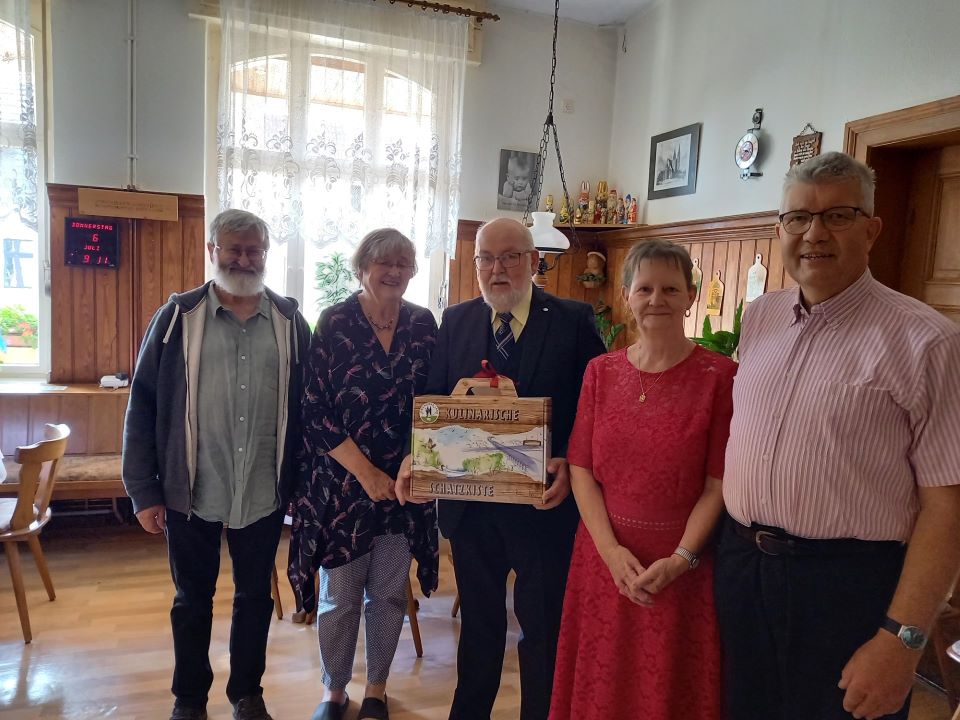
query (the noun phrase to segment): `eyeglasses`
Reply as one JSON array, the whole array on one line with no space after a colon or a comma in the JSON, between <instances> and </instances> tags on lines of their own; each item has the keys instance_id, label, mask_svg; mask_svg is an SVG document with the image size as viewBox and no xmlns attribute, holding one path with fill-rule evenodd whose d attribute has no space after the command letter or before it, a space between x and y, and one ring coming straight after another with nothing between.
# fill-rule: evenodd
<instances>
[{"instance_id":1,"label":"eyeglasses","mask_svg":"<svg viewBox=\"0 0 960 720\"><path fill-rule=\"evenodd\" d=\"M240 259L245 254L250 261L260 261L264 259L267 253L267 249L257 248L246 248L226 247L214 245L215 249L225 258L231 261L235 261Z\"/></svg>"},{"instance_id":2,"label":"eyeglasses","mask_svg":"<svg viewBox=\"0 0 960 720\"><path fill-rule=\"evenodd\" d=\"M807 211L791 211L779 215L780 224L789 234L803 234L811 227L814 217L820 216L823 224L827 229L836 230L843 230L853 225L858 215L868 215L857 207L847 206L827 208L821 212L812 213Z\"/></svg>"},{"instance_id":3,"label":"eyeglasses","mask_svg":"<svg viewBox=\"0 0 960 720\"><path fill-rule=\"evenodd\" d=\"M512 252L504 253L498 256L486 255L476 255L474 258L476 267L481 270L487 270L492 269L498 260L504 269L519 266L521 257L534 251L530 250L519 252Z\"/></svg>"},{"instance_id":4,"label":"eyeglasses","mask_svg":"<svg viewBox=\"0 0 960 720\"><path fill-rule=\"evenodd\" d=\"M375 265L385 270L391 270L395 269L402 273L415 274L417 270L416 264L411 264L400 262L373 261L371 264Z\"/></svg>"}]
</instances>

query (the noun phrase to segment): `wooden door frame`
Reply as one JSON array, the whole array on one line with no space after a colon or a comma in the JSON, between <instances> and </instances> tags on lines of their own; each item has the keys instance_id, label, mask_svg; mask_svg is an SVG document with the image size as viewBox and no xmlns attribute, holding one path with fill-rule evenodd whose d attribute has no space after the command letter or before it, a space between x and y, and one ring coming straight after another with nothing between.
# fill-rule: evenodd
<instances>
[{"instance_id":1,"label":"wooden door frame","mask_svg":"<svg viewBox=\"0 0 960 720\"><path fill-rule=\"evenodd\" d=\"M867 162L869 151L874 148L895 146L908 144L917 140L960 130L960 95L852 121L845 124L844 151L863 162Z\"/></svg>"}]
</instances>

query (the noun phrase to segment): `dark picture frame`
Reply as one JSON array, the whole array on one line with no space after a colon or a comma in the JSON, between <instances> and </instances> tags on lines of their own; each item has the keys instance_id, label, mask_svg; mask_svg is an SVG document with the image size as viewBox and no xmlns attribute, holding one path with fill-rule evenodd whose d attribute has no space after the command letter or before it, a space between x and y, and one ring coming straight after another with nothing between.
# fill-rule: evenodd
<instances>
[{"instance_id":1,"label":"dark picture frame","mask_svg":"<svg viewBox=\"0 0 960 720\"><path fill-rule=\"evenodd\" d=\"M524 212L537 196L537 185L539 158L539 153L508 149L501 149L500 154L497 199L497 209ZM538 209L532 206L531 210Z\"/></svg>"},{"instance_id":2,"label":"dark picture frame","mask_svg":"<svg viewBox=\"0 0 960 720\"><path fill-rule=\"evenodd\" d=\"M696 192L700 134L702 123L697 123L651 137L650 162L648 190L648 200L691 194Z\"/></svg>"}]
</instances>

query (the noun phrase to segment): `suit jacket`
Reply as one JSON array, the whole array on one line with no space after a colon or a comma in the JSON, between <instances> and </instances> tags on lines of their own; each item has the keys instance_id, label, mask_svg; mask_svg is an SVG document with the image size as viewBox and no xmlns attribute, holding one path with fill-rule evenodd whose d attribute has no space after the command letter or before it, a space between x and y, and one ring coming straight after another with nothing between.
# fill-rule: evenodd
<instances>
[{"instance_id":1,"label":"suit jacket","mask_svg":"<svg viewBox=\"0 0 960 720\"><path fill-rule=\"evenodd\" d=\"M595 325L593 309L587 303L555 297L534 286L528 319L521 335L524 346L520 370L515 380L519 397L552 397L552 456L564 457L574 421L584 372L588 361L606 351ZM425 391L429 394L449 394L461 378L473 376L481 370L481 360L488 359L496 366L495 358L486 357L491 327L491 309L480 297L450 307L444 311ZM464 501L440 500L439 505L439 526L445 537L452 537L468 504ZM543 513L549 515L562 510L557 508Z\"/></svg>"}]
</instances>

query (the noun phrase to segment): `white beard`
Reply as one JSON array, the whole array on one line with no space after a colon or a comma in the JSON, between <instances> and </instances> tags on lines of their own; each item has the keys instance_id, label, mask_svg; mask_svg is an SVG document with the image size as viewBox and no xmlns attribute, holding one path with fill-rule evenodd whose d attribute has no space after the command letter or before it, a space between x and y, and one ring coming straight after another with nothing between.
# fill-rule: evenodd
<instances>
[{"instance_id":1,"label":"white beard","mask_svg":"<svg viewBox=\"0 0 960 720\"><path fill-rule=\"evenodd\" d=\"M231 271L229 267L224 267L219 264L214 264L213 280L216 285L232 295L240 297L248 297L261 294L264 290L265 269L259 272L247 273L240 271Z\"/></svg>"},{"instance_id":2,"label":"white beard","mask_svg":"<svg viewBox=\"0 0 960 720\"><path fill-rule=\"evenodd\" d=\"M527 290L527 286L519 289L512 288L508 291L501 291L491 292L481 284L481 291L485 303L498 313L510 311L517 305L524 296ZM491 277L491 283L495 279Z\"/></svg>"}]
</instances>

